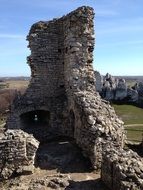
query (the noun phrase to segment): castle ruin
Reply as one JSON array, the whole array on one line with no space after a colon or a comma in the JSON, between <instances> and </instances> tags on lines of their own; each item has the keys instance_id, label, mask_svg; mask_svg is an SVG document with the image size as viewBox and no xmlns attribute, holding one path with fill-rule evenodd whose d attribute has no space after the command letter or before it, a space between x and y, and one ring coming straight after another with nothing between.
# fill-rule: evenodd
<instances>
[{"instance_id":1,"label":"castle ruin","mask_svg":"<svg viewBox=\"0 0 143 190\"><path fill-rule=\"evenodd\" d=\"M31 54L28 58L28 63L31 69L31 79L30 84L26 92L23 96L17 96L12 106L11 105L10 115L7 121L7 129L21 129L29 133L31 133L40 141L46 141L55 137L56 136L66 136L74 138L78 146L82 149L85 156L89 157L94 168L100 168L102 143L106 138L117 142L122 146L124 137L123 122L118 119L113 108L109 104L109 103L101 99L95 89L95 78L92 64L93 62L94 36L94 26L93 22L94 14L93 9L89 7L81 7L64 17L47 22L40 21L32 26L27 37L31 51Z\"/></svg>"},{"instance_id":2,"label":"castle ruin","mask_svg":"<svg viewBox=\"0 0 143 190\"><path fill-rule=\"evenodd\" d=\"M95 79L93 67L94 31L94 27L93 23L94 13L92 8L83 6L61 18L46 22L41 21L33 25L30 30L29 34L27 38L31 52L31 55L27 58L31 71L31 80L29 86L24 95L17 94L17 95L10 109L10 113L6 125L7 131L4 136L0 139L0 146L4 146L8 148L3 150L7 162L3 164L3 157L0 157L2 172L8 161L7 156L11 149L11 144L14 143L14 152L10 158L12 163L15 162L17 149L23 149L22 158L31 153L32 157L28 157L28 166L33 164L35 153L38 147L38 142L30 144L31 135L26 136L32 134L40 142L47 142L57 137L66 137L74 139L77 145L81 148L83 155L89 158L94 169L98 169L102 167L102 179L110 189L123 190L134 188L138 190L142 190L142 179L143 166L141 158L129 150L128 155L123 148L125 135L124 134L123 122L117 116L114 110L110 105L108 101L101 99L95 88ZM135 166L140 167L140 170L131 170ZM24 163L16 163L16 168ZM128 161L131 156L131 167ZM22 142L21 147L18 146L18 142ZM129 168L130 170L130 176L127 175ZM7 139L11 143L7 146ZM9 177L14 170L14 168L8 177ZM19 137L22 133L22 139ZM25 132L29 133L25 136ZM26 143L29 143L27 147ZM116 180L114 180L114 175Z\"/></svg>"}]
</instances>

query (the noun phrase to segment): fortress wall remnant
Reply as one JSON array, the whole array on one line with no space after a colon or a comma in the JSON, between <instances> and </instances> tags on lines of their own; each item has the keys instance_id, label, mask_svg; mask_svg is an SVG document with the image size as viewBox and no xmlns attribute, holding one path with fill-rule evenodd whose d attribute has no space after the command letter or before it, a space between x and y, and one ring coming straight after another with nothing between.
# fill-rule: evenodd
<instances>
[{"instance_id":1,"label":"fortress wall remnant","mask_svg":"<svg viewBox=\"0 0 143 190\"><path fill-rule=\"evenodd\" d=\"M74 138L78 146L83 150L83 154L90 159L94 168L100 168L101 164L102 150L102 145L105 140L115 141L119 146L123 146L124 140L124 134L123 123L116 115L114 110L107 101L101 99L95 88L95 78L92 64L93 60L94 38L94 30L93 23L94 13L92 8L84 6L72 12L64 17L47 22L40 21L32 26L27 38L29 41L29 46L31 50L31 56L28 57L28 62L31 69L31 82L24 96L18 95L11 106L10 115L7 121L7 128L14 129L22 129L27 132L33 134L36 138L42 142L61 135Z\"/></svg>"},{"instance_id":2,"label":"fortress wall remnant","mask_svg":"<svg viewBox=\"0 0 143 190\"><path fill-rule=\"evenodd\" d=\"M27 58L29 65L31 68L31 77L32 77L29 88L28 89L26 94L31 94L31 99L33 95L35 99L35 94L36 92L36 96L43 97L55 97L64 94L64 82L64 74L63 53L64 49L63 42L63 34L62 21L52 20L54 21L44 22L39 22L33 25L31 28L29 35L28 34L27 39L29 42L29 46L31 50L31 55Z\"/></svg>"},{"instance_id":3,"label":"fortress wall remnant","mask_svg":"<svg viewBox=\"0 0 143 190\"><path fill-rule=\"evenodd\" d=\"M20 130L8 130L6 131L0 131L0 176L0 180L7 179L11 177L12 175L17 174L25 174L32 173L34 169L35 159L36 152L38 148L39 144L39 143L35 138L34 140L33 136L26 133Z\"/></svg>"},{"instance_id":4,"label":"fortress wall remnant","mask_svg":"<svg viewBox=\"0 0 143 190\"><path fill-rule=\"evenodd\" d=\"M130 189L137 190L142 190L143 188L143 161L141 157L139 157L137 153L136 153L131 150L124 150L120 147L110 142L106 142L104 148L102 159L101 176L102 181L106 184L109 189L124 190Z\"/></svg>"}]
</instances>

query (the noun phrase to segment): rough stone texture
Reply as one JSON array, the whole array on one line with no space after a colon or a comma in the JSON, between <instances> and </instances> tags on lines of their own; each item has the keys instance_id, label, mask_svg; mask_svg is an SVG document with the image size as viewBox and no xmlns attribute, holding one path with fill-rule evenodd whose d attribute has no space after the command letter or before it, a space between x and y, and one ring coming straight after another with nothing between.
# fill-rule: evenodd
<instances>
[{"instance_id":1,"label":"rough stone texture","mask_svg":"<svg viewBox=\"0 0 143 190\"><path fill-rule=\"evenodd\" d=\"M94 71L96 82L96 91L100 93L102 92L103 84L103 77L98 71Z\"/></svg>"},{"instance_id":2,"label":"rough stone texture","mask_svg":"<svg viewBox=\"0 0 143 190\"><path fill-rule=\"evenodd\" d=\"M138 92L139 99L139 103L141 103L142 105L143 101L143 82L140 82L136 84L135 87L135 88Z\"/></svg>"},{"instance_id":3,"label":"rough stone texture","mask_svg":"<svg viewBox=\"0 0 143 190\"><path fill-rule=\"evenodd\" d=\"M30 182L28 190L36 190L41 189L45 190L46 189L53 190L57 189L58 190L62 190L66 189L67 186L69 186L69 181L71 180L69 176L67 175L63 175L59 174L59 175L52 176L48 176L43 179L44 178L39 179L41 178L38 179L38 178L34 180L30 180L32 181Z\"/></svg>"},{"instance_id":4,"label":"rough stone texture","mask_svg":"<svg viewBox=\"0 0 143 190\"><path fill-rule=\"evenodd\" d=\"M45 141L57 135L62 135L72 137L76 140L77 145L83 150L83 154L90 159L94 168L99 168L101 164L102 148L102 144L105 139L117 142L121 147L123 145L124 137L123 122L118 119L113 108L106 101L101 99L95 88L95 79L92 65L93 57L94 39L93 20L94 14L92 8L84 6L61 18L46 22L41 21L33 25L27 38L29 41L29 46L31 50L31 56L28 57L28 62L31 69L31 81L26 93L22 96L19 94L11 106L10 115L7 121L7 128L18 129L20 128L34 135L39 141Z\"/></svg>"},{"instance_id":5,"label":"rough stone texture","mask_svg":"<svg viewBox=\"0 0 143 190\"><path fill-rule=\"evenodd\" d=\"M127 97L127 85L125 79L119 79L116 90L115 99L116 100L122 100Z\"/></svg>"},{"instance_id":6,"label":"rough stone texture","mask_svg":"<svg viewBox=\"0 0 143 190\"><path fill-rule=\"evenodd\" d=\"M104 183L112 190L114 189L119 190L142 190L143 188L143 159L137 155L138 154L130 150L126 151L119 147L114 145L110 143L106 143L105 148L103 152L102 163L101 177Z\"/></svg>"},{"instance_id":7,"label":"rough stone texture","mask_svg":"<svg viewBox=\"0 0 143 190\"><path fill-rule=\"evenodd\" d=\"M143 95L143 86L141 82L132 87L128 87L126 81L123 79L117 79L109 74L108 72L105 76L106 77L101 76L99 72L95 72L96 84L97 89L96 87L97 92L99 92L102 97L103 98L109 101L115 100L118 101L123 101L137 103L143 98L141 98Z\"/></svg>"},{"instance_id":8,"label":"rough stone texture","mask_svg":"<svg viewBox=\"0 0 143 190\"><path fill-rule=\"evenodd\" d=\"M111 100L115 99L116 89L118 84L118 80L116 79L108 73L104 76L106 77L103 77L103 84L102 91L100 93L104 99L105 98L107 100Z\"/></svg>"},{"instance_id":9,"label":"rough stone texture","mask_svg":"<svg viewBox=\"0 0 143 190\"><path fill-rule=\"evenodd\" d=\"M137 90L130 88L128 88L127 91L127 100L130 102L138 102L139 97L138 92Z\"/></svg>"},{"instance_id":10,"label":"rough stone texture","mask_svg":"<svg viewBox=\"0 0 143 190\"><path fill-rule=\"evenodd\" d=\"M103 97L107 100L113 100L114 98L115 93L115 89L111 88L113 87L111 86L109 81L105 81L104 83L103 90L103 94L102 92Z\"/></svg>"},{"instance_id":11,"label":"rough stone texture","mask_svg":"<svg viewBox=\"0 0 143 190\"><path fill-rule=\"evenodd\" d=\"M33 136L26 133L20 130L7 130L6 132L0 133L0 179L7 179L13 175L14 174L19 173L21 174L26 173L30 173L33 171L34 167L35 156L39 143Z\"/></svg>"}]
</instances>

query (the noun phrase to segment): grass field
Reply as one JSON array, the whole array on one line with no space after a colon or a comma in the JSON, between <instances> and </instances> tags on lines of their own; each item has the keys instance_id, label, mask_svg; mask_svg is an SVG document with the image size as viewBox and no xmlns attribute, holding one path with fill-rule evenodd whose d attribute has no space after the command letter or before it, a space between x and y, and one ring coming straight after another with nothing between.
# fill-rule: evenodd
<instances>
[{"instance_id":1,"label":"grass field","mask_svg":"<svg viewBox=\"0 0 143 190\"><path fill-rule=\"evenodd\" d=\"M113 106L118 116L122 118L122 119L125 123L125 125L132 124L143 124L143 109L132 105L118 105L114 104L111 106Z\"/></svg>"},{"instance_id":2,"label":"grass field","mask_svg":"<svg viewBox=\"0 0 143 190\"><path fill-rule=\"evenodd\" d=\"M7 81L8 85L10 89L14 89L27 88L27 87L29 83L29 81L25 80L17 81L19 80L9 80L11 81Z\"/></svg>"},{"instance_id":3,"label":"grass field","mask_svg":"<svg viewBox=\"0 0 143 190\"><path fill-rule=\"evenodd\" d=\"M127 134L128 140L135 141L140 141L138 142L142 141L143 135L143 125L141 126L127 127L124 128L127 130Z\"/></svg>"},{"instance_id":4,"label":"grass field","mask_svg":"<svg viewBox=\"0 0 143 190\"><path fill-rule=\"evenodd\" d=\"M12 102L15 95L15 91L16 89L22 93L20 94L23 94L28 86L29 82L29 80L24 80L25 79L21 80L2 80L2 82L0 82L0 127L2 127L5 122L6 118L5 111L9 109L9 104Z\"/></svg>"},{"instance_id":5,"label":"grass field","mask_svg":"<svg viewBox=\"0 0 143 190\"><path fill-rule=\"evenodd\" d=\"M143 128L143 109L132 105L118 105L114 104L111 106L113 106L118 116L123 120L125 124L125 128L127 131L127 136L128 140L135 141L140 141L142 140Z\"/></svg>"}]
</instances>

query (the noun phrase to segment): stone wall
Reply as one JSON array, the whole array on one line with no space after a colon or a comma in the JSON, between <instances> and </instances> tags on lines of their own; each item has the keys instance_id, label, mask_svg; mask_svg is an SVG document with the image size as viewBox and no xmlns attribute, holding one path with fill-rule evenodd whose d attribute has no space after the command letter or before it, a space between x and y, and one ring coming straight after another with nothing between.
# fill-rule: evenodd
<instances>
[{"instance_id":1,"label":"stone wall","mask_svg":"<svg viewBox=\"0 0 143 190\"><path fill-rule=\"evenodd\" d=\"M35 139L34 139L32 135L27 134L24 132L20 130L8 130L4 132L1 131L0 136L0 179L7 179L13 175L17 174L30 173L33 171L34 167L36 151L37 151L39 144L39 142Z\"/></svg>"},{"instance_id":2,"label":"stone wall","mask_svg":"<svg viewBox=\"0 0 143 190\"><path fill-rule=\"evenodd\" d=\"M94 168L100 168L102 153L102 143L106 140L115 141L119 146L123 146L124 140L124 135L123 122L118 119L113 108L109 104L107 101L101 99L95 88L95 78L92 64L93 60L94 38L94 30L93 23L94 13L92 8L84 6L59 19L55 19L48 22L43 22L41 21L33 25L27 38L29 41L29 46L31 50L31 55L28 59L28 62L31 68L31 81L26 93L22 96L18 94L11 107L10 115L7 121L7 128L14 129L20 128L27 132L32 133L39 141L46 141L58 135L68 136L74 138L78 146L83 150L83 154L90 159Z\"/></svg>"},{"instance_id":3,"label":"stone wall","mask_svg":"<svg viewBox=\"0 0 143 190\"><path fill-rule=\"evenodd\" d=\"M114 190L112 189L121 190L129 190L127 189L134 190L142 190L143 188L143 158L139 157L136 153L131 150L128 150L126 151L119 147L114 145L110 142L111 143L106 143L106 145L104 148L102 160L102 164L101 175L102 181L106 184L109 189Z\"/></svg>"}]
</instances>

